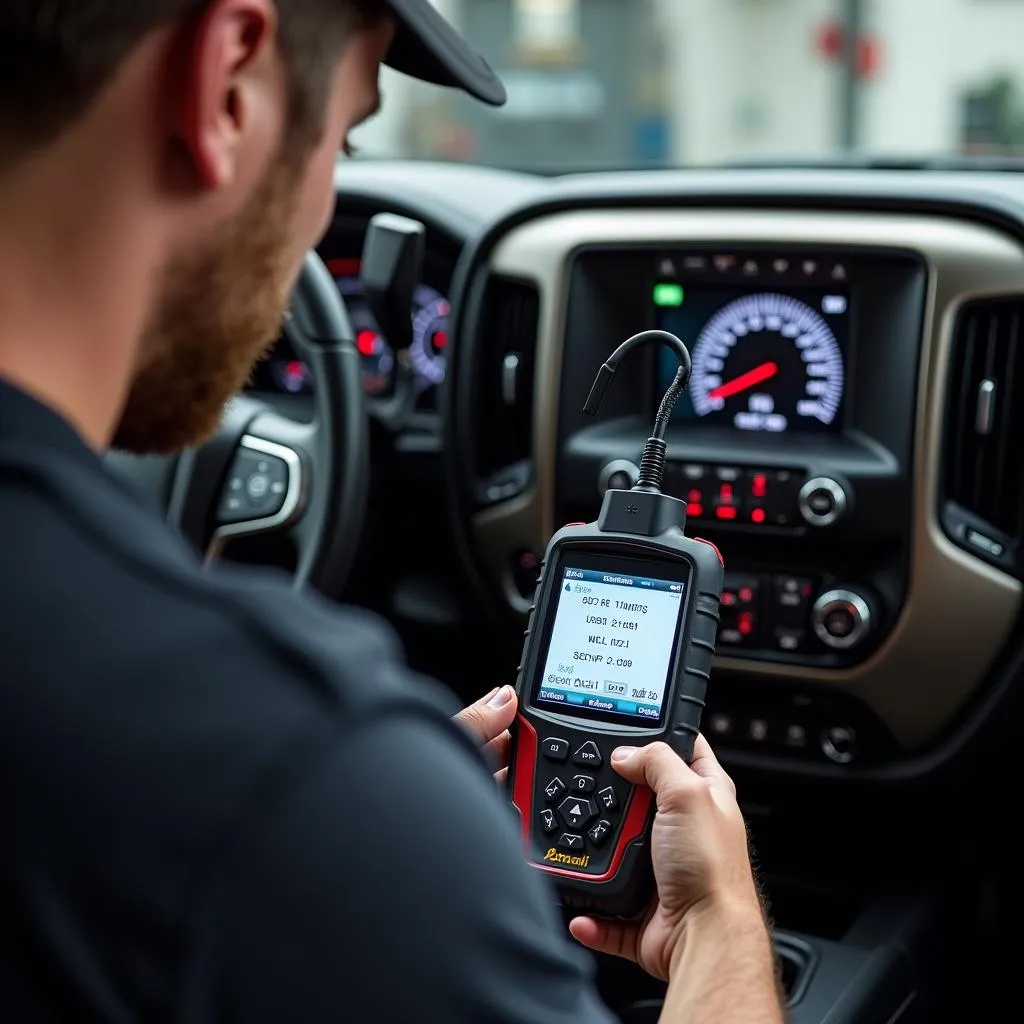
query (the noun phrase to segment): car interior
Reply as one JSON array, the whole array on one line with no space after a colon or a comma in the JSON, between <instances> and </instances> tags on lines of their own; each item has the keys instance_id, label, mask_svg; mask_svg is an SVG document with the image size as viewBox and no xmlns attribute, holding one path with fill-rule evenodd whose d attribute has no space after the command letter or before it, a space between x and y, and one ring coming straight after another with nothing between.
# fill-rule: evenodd
<instances>
[{"instance_id":1,"label":"car interior","mask_svg":"<svg viewBox=\"0 0 1024 1024\"><path fill-rule=\"evenodd\" d=\"M727 577L703 729L737 784L772 925L791 1020L804 1024L983 1019L1010 998L1021 902L1014 842L1017 729L1024 720L1024 645L1020 628L1024 558L1024 189L1019 175L978 164L888 167L869 164L537 175L464 164L360 159L339 164L334 224L307 264L281 338L209 444L176 460L114 460L210 558L277 566L334 600L371 608L397 629L413 667L443 681L466 703L515 676L544 548L560 525L594 520L606 490L633 486L657 404L674 368L655 347L626 363L596 418L582 409L600 364L625 337L653 327L675 332L692 351L693 374L668 427L665 491L687 502L687 533L712 541L723 555ZM607 1002L625 1023L656 1020L664 987L627 962L600 957L597 978Z\"/></svg>"}]
</instances>

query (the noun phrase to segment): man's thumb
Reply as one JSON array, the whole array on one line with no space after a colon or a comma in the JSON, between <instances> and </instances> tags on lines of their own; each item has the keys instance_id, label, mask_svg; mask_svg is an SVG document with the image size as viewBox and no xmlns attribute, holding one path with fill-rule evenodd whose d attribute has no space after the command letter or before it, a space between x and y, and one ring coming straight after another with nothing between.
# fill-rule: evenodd
<instances>
[{"instance_id":1,"label":"man's thumb","mask_svg":"<svg viewBox=\"0 0 1024 1024\"><path fill-rule=\"evenodd\" d=\"M647 785L657 793L673 779L685 779L693 776L690 769L680 757L666 743L658 741L642 747L618 747L612 752L611 764L615 771L628 781L636 784Z\"/></svg>"},{"instance_id":2,"label":"man's thumb","mask_svg":"<svg viewBox=\"0 0 1024 1024\"><path fill-rule=\"evenodd\" d=\"M515 716L516 705L514 689L510 686L503 686L475 703L467 707L456 716L456 720L460 722L482 746L502 734L511 724Z\"/></svg>"}]
</instances>

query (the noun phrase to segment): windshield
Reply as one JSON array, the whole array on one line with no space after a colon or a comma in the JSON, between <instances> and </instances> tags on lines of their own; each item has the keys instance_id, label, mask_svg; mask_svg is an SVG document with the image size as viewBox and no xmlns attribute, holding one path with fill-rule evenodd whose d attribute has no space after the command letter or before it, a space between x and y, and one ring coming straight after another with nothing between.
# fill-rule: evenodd
<instances>
[{"instance_id":1,"label":"windshield","mask_svg":"<svg viewBox=\"0 0 1024 1024\"><path fill-rule=\"evenodd\" d=\"M365 156L463 161L534 172L706 165L741 162L818 161L864 156L904 159L974 155L1018 157L1024 146L1024 4L1021 0L434 0L437 7L472 41L505 81L510 101L495 111L455 93L412 82L386 69L382 77L385 111L353 137Z\"/></svg>"}]
</instances>

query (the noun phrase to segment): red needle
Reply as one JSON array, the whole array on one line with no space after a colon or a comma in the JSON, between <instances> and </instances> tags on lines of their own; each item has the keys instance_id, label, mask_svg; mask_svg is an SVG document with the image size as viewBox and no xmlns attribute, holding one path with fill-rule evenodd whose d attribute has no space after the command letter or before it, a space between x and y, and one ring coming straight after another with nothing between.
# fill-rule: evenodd
<instances>
[{"instance_id":1,"label":"red needle","mask_svg":"<svg viewBox=\"0 0 1024 1024\"><path fill-rule=\"evenodd\" d=\"M736 378L717 387L708 393L708 399L724 399L730 397L773 377L778 371L778 365L773 362L766 362L755 368L742 374Z\"/></svg>"}]
</instances>

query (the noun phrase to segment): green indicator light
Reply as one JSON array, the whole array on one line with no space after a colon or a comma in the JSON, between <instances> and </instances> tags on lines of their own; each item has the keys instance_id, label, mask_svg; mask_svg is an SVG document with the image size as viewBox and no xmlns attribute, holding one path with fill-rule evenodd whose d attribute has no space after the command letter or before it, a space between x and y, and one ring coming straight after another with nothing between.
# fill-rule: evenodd
<instances>
[{"instance_id":1,"label":"green indicator light","mask_svg":"<svg viewBox=\"0 0 1024 1024\"><path fill-rule=\"evenodd\" d=\"M655 285L653 291L653 300L656 305L664 307L677 307L682 305L684 300L684 290L681 284L664 282Z\"/></svg>"}]
</instances>

